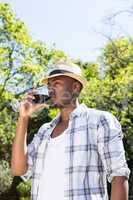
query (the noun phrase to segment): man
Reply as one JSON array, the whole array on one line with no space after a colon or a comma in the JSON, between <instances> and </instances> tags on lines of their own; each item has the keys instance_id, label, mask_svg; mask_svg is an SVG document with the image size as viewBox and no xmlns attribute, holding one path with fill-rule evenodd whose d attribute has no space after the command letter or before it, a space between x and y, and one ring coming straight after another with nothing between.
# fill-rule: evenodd
<instances>
[{"instance_id":1,"label":"man","mask_svg":"<svg viewBox=\"0 0 133 200\"><path fill-rule=\"evenodd\" d=\"M59 108L60 114L49 123L42 125L38 132L34 137L32 142L26 147L27 128L29 119L32 113L45 106L46 105L33 104L29 99L35 98L31 94L28 96L28 100L21 105L20 110L20 114L17 125L16 134L12 150L12 170L13 174L19 176L23 175L26 177L32 177L32 184L31 199L34 200L90 200L108 200L107 189L107 185L106 178L112 184L111 195L111 200L128 200L128 184L129 170L126 163L123 146L121 128L119 123L113 115L107 112L88 108L83 104L79 105L77 99L86 82L82 76L79 66L65 63L61 63L54 66L48 72L46 77L43 82L47 84L50 96L51 106Z\"/></svg>"}]
</instances>

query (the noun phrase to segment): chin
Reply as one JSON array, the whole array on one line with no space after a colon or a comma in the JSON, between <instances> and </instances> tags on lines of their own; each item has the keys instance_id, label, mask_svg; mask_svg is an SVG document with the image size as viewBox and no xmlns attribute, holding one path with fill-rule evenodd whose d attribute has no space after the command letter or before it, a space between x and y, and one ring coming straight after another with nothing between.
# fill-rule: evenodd
<instances>
[{"instance_id":1,"label":"chin","mask_svg":"<svg viewBox=\"0 0 133 200\"><path fill-rule=\"evenodd\" d=\"M60 109L65 107L65 106L61 104L56 102L52 102L50 106L52 108L56 108Z\"/></svg>"},{"instance_id":2,"label":"chin","mask_svg":"<svg viewBox=\"0 0 133 200\"><path fill-rule=\"evenodd\" d=\"M51 108L59 108L59 106L57 102L51 100L50 105Z\"/></svg>"},{"instance_id":3,"label":"chin","mask_svg":"<svg viewBox=\"0 0 133 200\"><path fill-rule=\"evenodd\" d=\"M57 108L59 107L55 104L51 104L50 107L53 108Z\"/></svg>"},{"instance_id":4,"label":"chin","mask_svg":"<svg viewBox=\"0 0 133 200\"><path fill-rule=\"evenodd\" d=\"M51 102L50 106L53 108L60 108L58 109L69 107L67 106L71 104L71 102L67 100L61 101L57 101L57 100L53 98L53 100L51 97Z\"/></svg>"}]
</instances>

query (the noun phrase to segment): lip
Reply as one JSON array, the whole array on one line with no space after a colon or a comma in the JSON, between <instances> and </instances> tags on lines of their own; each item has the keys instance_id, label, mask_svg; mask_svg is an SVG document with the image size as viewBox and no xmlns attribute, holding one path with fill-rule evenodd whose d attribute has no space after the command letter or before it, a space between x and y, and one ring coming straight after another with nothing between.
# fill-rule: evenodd
<instances>
[{"instance_id":1,"label":"lip","mask_svg":"<svg viewBox=\"0 0 133 200\"><path fill-rule=\"evenodd\" d=\"M55 98L55 96L56 96L54 91L49 91L49 94L50 98Z\"/></svg>"},{"instance_id":2,"label":"lip","mask_svg":"<svg viewBox=\"0 0 133 200\"><path fill-rule=\"evenodd\" d=\"M56 95L52 94L53 95L49 95L50 99L55 99L56 97Z\"/></svg>"}]
</instances>

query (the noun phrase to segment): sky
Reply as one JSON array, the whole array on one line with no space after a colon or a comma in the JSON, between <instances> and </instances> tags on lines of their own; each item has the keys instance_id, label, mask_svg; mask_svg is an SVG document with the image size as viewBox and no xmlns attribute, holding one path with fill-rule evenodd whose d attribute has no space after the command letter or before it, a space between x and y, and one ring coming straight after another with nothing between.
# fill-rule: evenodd
<instances>
[{"instance_id":1,"label":"sky","mask_svg":"<svg viewBox=\"0 0 133 200\"><path fill-rule=\"evenodd\" d=\"M28 28L30 34L34 40L40 40L46 43L47 46L51 48L54 43L56 49L60 49L67 55L74 59L81 60L87 62L96 61L98 57L101 53L101 49L104 47L107 42L107 36L115 38L123 36L128 36L133 35L133 15L129 14L129 12L124 12L116 16L111 26L107 21L107 17L112 15L114 13L124 10L129 10L130 7L133 6L133 0L0 0L2 2L9 3L12 7L13 11L16 15L18 19L19 18L25 23Z\"/></svg>"}]
</instances>

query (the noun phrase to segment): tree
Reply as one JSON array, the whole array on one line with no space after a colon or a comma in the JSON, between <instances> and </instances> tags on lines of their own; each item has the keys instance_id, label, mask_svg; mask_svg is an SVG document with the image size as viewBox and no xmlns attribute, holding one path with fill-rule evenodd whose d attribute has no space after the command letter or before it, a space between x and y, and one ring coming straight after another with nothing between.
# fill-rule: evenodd
<instances>
[{"instance_id":1,"label":"tree","mask_svg":"<svg viewBox=\"0 0 133 200\"><path fill-rule=\"evenodd\" d=\"M28 89L38 84L38 80L40 80L44 75L49 60L53 58L60 59L63 57L66 58L62 51L56 50L54 48L50 49L47 48L46 45L41 42L34 42L31 38L24 23L17 19L14 14L13 15L11 9L8 4L0 3L0 19L1 23L0 32L0 95L8 97L3 92L9 91L15 93L19 95L22 94Z\"/></svg>"},{"instance_id":2,"label":"tree","mask_svg":"<svg viewBox=\"0 0 133 200\"><path fill-rule=\"evenodd\" d=\"M49 62L49 60L53 60L68 59L66 55L61 51L54 48L48 49L45 44L40 41L32 41L32 40L24 23L14 15L10 5L4 3L0 3L0 144L1 142L0 151L0 169L8 168L6 172L10 171L10 167L11 147L14 135L15 135L15 122L17 117L16 113L11 112L9 105L13 97L20 98L28 90L34 86L41 84L40 81L44 75ZM50 120L47 110L44 110L40 113L41 117L38 121L37 116L33 117L29 127L32 125L32 129L30 131L31 134L35 133L38 128L45 121ZM8 173L6 178L1 173L0 176L1 181L0 186L0 193L4 192L4 188L10 188L9 173ZM1 183L6 184L6 185L1 187ZM3 195L1 198L4 199ZM31 123L35 121L36 123ZM12 178L11 173L10 178ZM7 181L4 180L7 179Z\"/></svg>"},{"instance_id":3,"label":"tree","mask_svg":"<svg viewBox=\"0 0 133 200\"><path fill-rule=\"evenodd\" d=\"M110 111L118 118L122 125L125 138L126 142L127 159L133 159L132 155L133 149L133 145L132 147L131 141L133 141L133 84L133 64L132 55L133 45L130 39L120 38L112 43L108 43L104 49L101 58L100 58L104 64L105 70L105 75L103 79L97 76L93 77L90 76L86 89L82 92L81 100L85 102L88 106ZM87 71L91 70L88 67ZM113 48L115 44L115 49ZM96 70L94 67L94 72ZM98 65L97 70L98 72ZM117 50L117 55L116 53ZM130 147L129 145L130 142Z\"/></svg>"},{"instance_id":4,"label":"tree","mask_svg":"<svg viewBox=\"0 0 133 200\"><path fill-rule=\"evenodd\" d=\"M103 50L102 55L100 59L102 62L102 67L104 64L104 69L105 73L102 79L97 76L93 77L93 75L89 77L87 85L80 98L81 102L85 102L89 107L96 108L102 110L109 111L118 118L122 126L124 137L123 139L126 152L126 157L130 168L132 173L133 167L132 169L133 163L133 58L133 44L131 38L127 39L128 38L119 38L118 40L112 41L107 44ZM130 194L133 194L132 186L133 182L133 177L131 174L130 179ZM88 74L89 68L87 68L85 74ZM97 71L99 70L99 66L97 66ZM94 68L94 72L90 74L95 73L95 66Z\"/></svg>"}]
</instances>

